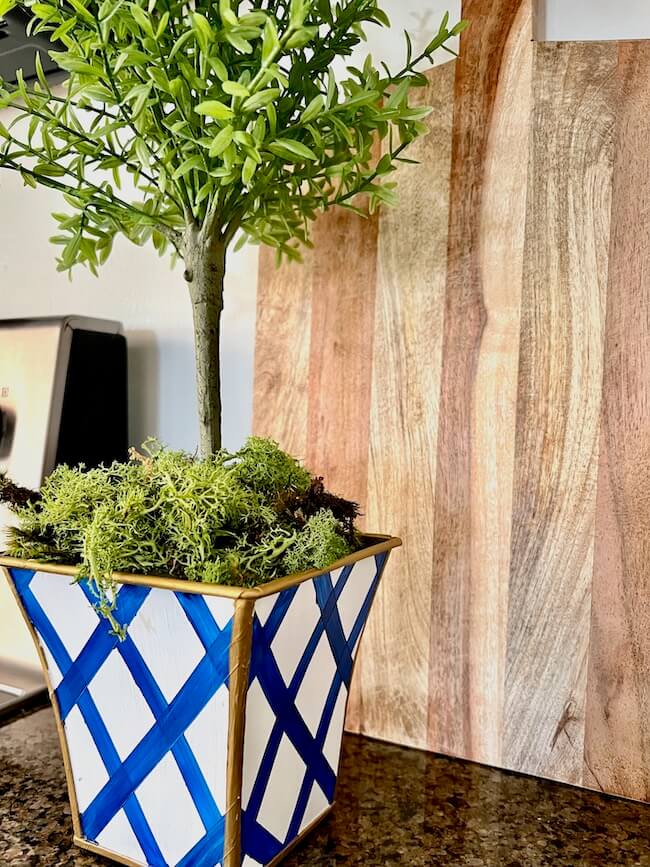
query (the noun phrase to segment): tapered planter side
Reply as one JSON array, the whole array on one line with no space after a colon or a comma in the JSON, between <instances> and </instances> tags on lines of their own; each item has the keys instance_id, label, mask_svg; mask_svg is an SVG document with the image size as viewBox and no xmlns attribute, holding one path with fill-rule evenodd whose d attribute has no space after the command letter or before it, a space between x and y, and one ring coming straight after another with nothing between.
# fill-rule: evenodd
<instances>
[{"instance_id":1,"label":"tapered planter side","mask_svg":"<svg viewBox=\"0 0 650 867\"><path fill-rule=\"evenodd\" d=\"M368 547L321 572L304 573L249 590L158 578L117 575L120 588L115 618L128 629L124 642L111 634L109 623L95 612L93 594L87 581L72 582L75 569L0 559L35 642L49 686L65 764L76 844L123 864L186 867L254 867L275 864L331 809L334 799L346 705L354 661L374 596L390 550L401 543L396 538L367 536Z\"/></svg>"}]
</instances>

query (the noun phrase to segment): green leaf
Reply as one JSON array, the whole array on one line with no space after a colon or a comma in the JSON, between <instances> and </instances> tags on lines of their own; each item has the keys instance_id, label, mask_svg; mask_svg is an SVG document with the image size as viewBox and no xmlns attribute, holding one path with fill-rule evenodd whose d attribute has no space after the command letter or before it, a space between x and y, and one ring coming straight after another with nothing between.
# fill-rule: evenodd
<instances>
[{"instance_id":1,"label":"green leaf","mask_svg":"<svg viewBox=\"0 0 650 867\"><path fill-rule=\"evenodd\" d=\"M135 97L132 104L131 113L132 119L137 119L143 112L146 107L152 88L152 84L142 84L133 88L127 96L126 99L128 102L131 98Z\"/></svg>"},{"instance_id":2,"label":"green leaf","mask_svg":"<svg viewBox=\"0 0 650 867\"><path fill-rule=\"evenodd\" d=\"M325 101L322 95L319 94L315 97L314 97L304 111L301 118L302 122L306 124L318 117L324 110L325 106Z\"/></svg>"},{"instance_id":3,"label":"green leaf","mask_svg":"<svg viewBox=\"0 0 650 867\"><path fill-rule=\"evenodd\" d=\"M138 49L130 48L121 52L116 61L115 60L114 71L117 75L123 67L136 66L147 64L150 59L148 55Z\"/></svg>"},{"instance_id":4,"label":"green leaf","mask_svg":"<svg viewBox=\"0 0 650 867\"><path fill-rule=\"evenodd\" d=\"M176 55L184 46L189 40L193 38L193 30L186 30L176 41L173 46L170 52L169 57L169 61L173 60Z\"/></svg>"},{"instance_id":5,"label":"green leaf","mask_svg":"<svg viewBox=\"0 0 650 867\"><path fill-rule=\"evenodd\" d=\"M97 77L101 76L103 69L93 66L92 64L77 57L72 57L66 52L51 51L50 56L57 64L61 68L69 72Z\"/></svg>"},{"instance_id":6,"label":"green leaf","mask_svg":"<svg viewBox=\"0 0 650 867\"><path fill-rule=\"evenodd\" d=\"M220 131L214 139L209 150L209 156L214 158L222 154L232 141L234 131L232 125L228 125L221 129Z\"/></svg>"},{"instance_id":7,"label":"green leaf","mask_svg":"<svg viewBox=\"0 0 650 867\"><path fill-rule=\"evenodd\" d=\"M199 13L192 13L192 25L203 51L207 52L209 46L215 39L215 35L209 22L205 16Z\"/></svg>"},{"instance_id":8,"label":"green leaf","mask_svg":"<svg viewBox=\"0 0 650 867\"><path fill-rule=\"evenodd\" d=\"M245 112L250 112L267 106L280 96L280 90L277 88L271 88L252 95L242 103L241 110Z\"/></svg>"},{"instance_id":9,"label":"green leaf","mask_svg":"<svg viewBox=\"0 0 650 867\"><path fill-rule=\"evenodd\" d=\"M242 171L242 180L244 185L248 186L253 178L255 174L256 168L256 161L250 156L246 158Z\"/></svg>"},{"instance_id":10,"label":"green leaf","mask_svg":"<svg viewBox=\"0 0 650 867\"><path fill-rule=\"evenodd\" d=\"M131 3L130 8L134 19L138 25L145 33L153 38L154 36L154 30L150 18L142 8L135 3Z\"/></svg>"},{"instance_id":11,"label":"green leaf","mask_svg":"<svg viewBox=\"0 0 650 867\"><path fill-rule=\"evenodd\" d=\"M228 42L241 53L248 54L252 53L253 49L251 43L229 30L225 34Z\"/></svg>"},{"instance_id":12,"label":"green leaf","mask_svg":"<svg viewBox=\"0 0 650 867\"><path fill-rule=\"evenodd\" d=\"M17 5L17 0L0 0L0 17L3 17Z\"/></svg>"},{"instance_id":13,"label":"green leaf","mask_svg":"<svg viewBox=\"0 0 650 867\"><path fill-rule=\"evenodd\" d=\"M107 23L116 15L126 0L104 0L99 9L98 18L103 25Z\"/></svg>"},{"instance_id":14,"label":"green leaf","mask_svg":"<svg viewBox=\"0 0 650 867\"><path fill-rule=\"evenodd\" d=\"M217 120L224 120L233 116L233 111L230 107L219 101L215 100L210 100L199 103L194 109L197 114L207 116Z\"/></svg>"},{"instance_id":15,"label":"green leaf","mask_svg":"<svg viewBox=\"0 0 650 867\"><path fill-rule=\"evenodd\" d=\"M116 100L114 94L104 85L97 83L96 84L88 85L84 88L84 95L95 101L111 105L115 104Z\"/></svg>"},{"instance_id":16,"label":"green leaf","mask_svg":"<svg viewBox=\"0 0 650 867\"><path fill-rule=\"evenodd\" d=\"M195 169L200 170L205 170L202 158L195 155L185 160L173 173L172 177L175 181Z\"/></svg>"},{"instance_id":17,"label":"green leaf","mask_svg":"<svg viewBox=\"0 0 650 867\"><path fill-rule=\"evenodd\" d=\"M222 21L226 26L235 27L238 23L237 17L231 8L230 0L219 0L219 11Z\"/></svg>"},{"instance_id":18,"label":"green leaf","mask_svg":"<svg viewBox=\"0 0 650 867\"><path fill-rule=\"evenodd\" d=\"M267 18L264 28L263 34L262 55L262 61L265 64L274 57L280 48L280 43L277 30L275 23L271 18Z\"/></svg>"},{"instance_id":19,"label":"green leaf","mask_svg":"<svg viewBox=\"0 0 650 867\"><path fill-rule=\"evenodd\" d=\"M63 166L49 163L38 163L33 169L33 174L48 177L60 177L65 176L67 172Z\"/></svg>"},{"instance_id":20,"label":"green leaf","mask_svg":"<svg viewBox=\"0 0 650 867\"><path fill-rule=\"evenodd\" d=\"M66 0L84 20L94 25L95 20L93 16L79 0Z\"/></svg>"},{"instance_id":21,"label":"green leaf","mask_svg":"<svg viewBox=\"0 0 650 867\"><path fill-rule=\"evenodd\" d=\"M290 17L290 25L291 29L297 29L302 27L308 11L308 4L303 0L291 0L289 9Z\"/></svg>"},{"instance_id":22,"label":"green leaf","mask_svg":"<svg viewBox=\"0 0 650 867\"><path fill-rule=\"evenodd\" d=\"M51 34L51 38L53 42L64 40L65 36L72 30L74 29L77 23L76 18L70 18L58 26ZM50 52L50 56L52 56L52 52Z\"/></svg>"},{"instance_id":23,"label":"green leaf","mask_svg":"<svg viewBox=\"0 0 650 867\"><path fill-rule=\"evenodd\" d=\"M21 170L21 174L23 181L25 185L35 189L38 187L38 183L32 175L32 174L26 171Z\"/></svg>"},{"instance_id":24,"label":"green leaf","mask_svg":"<svg viewBox=\"0 0 650 867\"><path fill-rule=\"evenodd\" d=\"M47 81L45 76L42 64L40 52L37 50L35 57L35 68L37 75L38 80L43 88L47 93L50 93L50 89Z\"/></svg>"},{"instance_id":25,"label":"green leaf","mask_svg":"<svg viewBox=\"0 0 650 867\"><path fill-rule=\"evenodd\" d=\"M306 27L296 31L285 43L287 49L295 49L304 47L316 37L318 33L318 27Z\"/></svg>"},{"instance_id":26,"label":"green leaf","mask_svg":"<svg viewBox=\"0 0 650 867\"><path fill-rule=\"evenodd\" d=\"M226 66L220 58L216 56L209 56L207 63L214 72L218 79L222 82L228 81L228 72Z\"/></svg>"},{"instance_id":27,"label":"green leaf","mask_svg":"<svg viewBox=\"0 0 650 867\"><path fill-rule=\"evenodd\" d=\"M230 95L237 97L241 97L245 98L249 96L249 92L248 88L238 82L228 81L224 81L222 86L224 91Z\"/></svg>"},{"instance_id":28,"label":"green leaf","mask_svg":"<svg viewBox=\"0 0 650 867\"><path fill-rule=\"evenodd\" d=\"M162 16L157 28L156 27L155 39L159 42L166 30L169 23L170 18L170 14L167 10Z\"/></svg>"},{"instance_id":29,"label":"green leaf","mask_svg":"<svg viewBox=\"0 0 650 867\"><path fill-rule=\"evenodd\" d=\"M267 144L266 149L275 155L289 160L293 162L314 161L318 159L317 156L311 148L297 141L289 139L277 139L275 142Z\"/></svg>"},{"instance_id":30,"label":"green leaf","mask_svg":"<svg viewBox=\"0 0 650 867\"><path fill-rule=\"evenodd\" d=\"M374 103L378 103L380 95L377 91L364 91L353 96L340 103L331 110L334 111L340 111L352 108L357 108L361 106Z\"/></svg>"},{"instance_id":31,"label":"green leaf","mask_svg":"<svg viewBox=\"0 0 650 867\"><path fill-rule=\"evenodd\" d=\"M158 89L164 92L170 92L170 83L164 71L154 65L147 68L147 75L151 78Z\"/></svg>"},{"instance_id":32,"label":"green leaf","mask_svg":"<svg viewBox=\"0 0 650 867\"><path fill-rule=\"evenodd\" d=\"M270 102L265 108L266 113L269 120L269 128L271 136L275 136L277 129L277 112L273 103L274 102Z\"/></svg>"},{"instance_id":33,"label":"green leaf","mask_svg":"<svg viewBox=\"0 0 650 867\"><path fill-rule=\"evenodd\" d=\"M390 95L390 97L385 101L384 106L387 109L392 109L402 104L408 95L410 83L409 79L407 78L400 82Z\"/></svg>"}]
</instances>

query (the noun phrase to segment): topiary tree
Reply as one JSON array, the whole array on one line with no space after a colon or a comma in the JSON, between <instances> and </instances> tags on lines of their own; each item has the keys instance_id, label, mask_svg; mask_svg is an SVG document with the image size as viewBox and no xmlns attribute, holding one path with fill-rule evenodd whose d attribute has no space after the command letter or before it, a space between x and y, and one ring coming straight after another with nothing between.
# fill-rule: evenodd
<instances>
[{"instance_id":1,"label":"topiary tree","mask_svg":"<svg viewBox=\"0 0 650 867\"><path fill-rule=\"evenodd\" d=\"M309 243L309 221L335 204L356 210L355 196L366 194L370 211L394 199L394 185L387 180L409 143L427 130L422 121L430 109L409 106L410 89L427 83L418 66L463 29L463 22L449 29L447 16L423 52L414 54L408 35L404 68L395 73L367 58L361 69L348 67L344 80L336 79L332 66L362 42L366 25L390 26L376 0L196 0L190 3L163 0L0 0L0 17L19 4L32 12L35 30L62 44L51 56L69 76L64 90L52 92L37 57L37 81L28 86L19 72L16 87L0 82L0 107L17 109L11 123L0 124L0 167L19 172L28 186L45 186L61 191L71 212L55 215L60 232L51 240L62 247L59 270L83 264L94 273L108 257L119 232L139 246L150 240L161 255L169 246L184 262L194 321L201 454L207 456L221 447L221 411L219 341L227 251L239 231L241 239L271 245L282 256L297 260L300 246ZM386 140L383 157L375 159L377 142Z\"/></svg>"}]
</instances>

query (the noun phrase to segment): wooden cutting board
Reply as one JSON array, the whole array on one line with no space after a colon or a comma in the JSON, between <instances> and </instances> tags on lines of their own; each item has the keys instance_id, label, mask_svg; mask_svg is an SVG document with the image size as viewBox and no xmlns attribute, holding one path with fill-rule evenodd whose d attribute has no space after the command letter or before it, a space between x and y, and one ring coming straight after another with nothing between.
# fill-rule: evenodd
<instances>
[{"instance_id":1,"label":"wooden cutting board","mask_svg":"<svg viewBox=\"0 0 650 867\"><path fill-rule=\"evenodd\" d=\"M421 163L398 170L400 205L367 220L341 211L319 219L305 264L276 267L268 250L261 257L257 334L254 425L256 433L274 437L325 477L330 486L363 504L367 529L398 533L406 546L395 556L368 627L351 697L347 727L372 736L645 800L650 793L650 42L534 44L529 2L465 0L464 15L473 22L462 38L460 59L427 72L430 86L416 97L433 108L428 135L411 152Z\"/></svg>"}]
</instances>

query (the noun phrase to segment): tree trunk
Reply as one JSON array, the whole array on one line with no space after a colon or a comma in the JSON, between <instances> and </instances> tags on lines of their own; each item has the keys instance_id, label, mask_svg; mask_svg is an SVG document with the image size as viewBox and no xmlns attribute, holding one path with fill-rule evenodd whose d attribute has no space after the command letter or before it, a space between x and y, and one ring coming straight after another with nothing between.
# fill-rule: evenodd
<instances>
[{"instance_id":1,"label":"tree trunk","mask_svg":"<svg viewBox=\"0 0 650 867\"><path fill-rule=\"evenodd\" d=\"M186 233L185 250L185 278L188 284L193 313L200 448L201 457L206 458L218 451L222 447L221 414L220 329L223 304L226 246L220 242L206 240L198 230L192 229Z\"/></svg>"}]
</instances>

